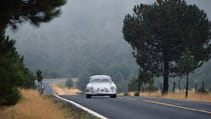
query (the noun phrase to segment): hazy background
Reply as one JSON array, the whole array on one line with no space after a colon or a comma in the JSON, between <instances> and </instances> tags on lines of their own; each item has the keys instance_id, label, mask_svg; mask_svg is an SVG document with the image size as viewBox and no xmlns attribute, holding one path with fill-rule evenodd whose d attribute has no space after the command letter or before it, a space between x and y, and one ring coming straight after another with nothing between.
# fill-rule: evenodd
<instances>
[{"instance_id":1,"label":"hazy background","mask_svg":"<svg viewBox=\"0 0 211 119\"><path fill-rule=\"evenodd\" d=\"M112 76L117 83L126 86L127 84L125 80L130 79L136 75L138 70L138 67L131 53L132 49L123 38L121 31L123 24L123 20L125 15L132 12L134 5L141 3L147 3L151 4L154 0L68 0L66 5L62 7L62 14L51 22L41 24L40 27L31 26L30 23L21 24L21 26L18 30L14 32L8 29L6 33L16 40L16 47L20 54L24 55L26 65L33 71L40 69L43 71L45 77L69 77L67 78L75 77L84 78L89 75L96 74L108 74ZM192 87L196 82L200 83L201 79L205 81L207 86L211 84L211 61L205 64L192 75ZM186 0L190 3L196 4L207 12L209 19L211 20L211 0ZM157 86L162 81L156 80Z\"/></svg>"}]
</instances>

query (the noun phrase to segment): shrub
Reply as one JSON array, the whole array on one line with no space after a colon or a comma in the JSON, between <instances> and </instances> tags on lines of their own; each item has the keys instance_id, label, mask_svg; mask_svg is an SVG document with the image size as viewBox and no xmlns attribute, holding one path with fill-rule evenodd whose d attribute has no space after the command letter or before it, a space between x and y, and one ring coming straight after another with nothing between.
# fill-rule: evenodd
<instances>
[{"instance_id":1,"label":"shrub","mask_svg":"<svg viewBox=\"0 0 211 119\"><path fill-rule=\"evenodd\" d=\"M73 81L70 79L68 79L65 84L68 88L71 88L73 85Z\"/></svg>"},{"instance_id":2,"label":"shrub","mask_svg":"<svg viewBox=\"0 0 211 119\"><path fill-rule=\"evenodd\" d=\"M17 88L13 87L14 88L11 88L6 91L5 92L2 96L1 94L0 105L7 105L7 106L16 104L20 98L21 96L21 95Z\"/></svg>"},{"instance_id":3,"label":"shrub","mask_svg":"<svg viewBox=\"0 0 211 119\"><path fill-rule=\"evenodd\" d=\"M129 96L128 92L126 92L122 95L126 96Z\"/></svg>"},{"instance_id":4,"label":"shrub","mask_svg":"<svg viewBox=\"0 0 211 119\"><path fill-rule=\"evenodd\" d=\"M203 80L202 82L202 85L200 89L198 89L198 93L207 93L209 92L205 89L205 85Z\"/></svg>"},{"instance_id":5,"label":"shrub","mask_svg":"<svg viewBox=\"0 0 211 119\"><path fill-rule=\"evenodd\" d=\"M204 88L200 88L200 90L199 88L197 92L199 93L203 93L207 94L209 92Z\"/></svg>"},{"instance_id":6,"label":"shrub","mask_svg":"<svg viewBox=\"0 0 211 119\"><path fill-rule=\"evenodd\" d=\"M135 91L134 96L139 96L139 94L140 93L136 92Z\"/></svg>"}]
</instances>

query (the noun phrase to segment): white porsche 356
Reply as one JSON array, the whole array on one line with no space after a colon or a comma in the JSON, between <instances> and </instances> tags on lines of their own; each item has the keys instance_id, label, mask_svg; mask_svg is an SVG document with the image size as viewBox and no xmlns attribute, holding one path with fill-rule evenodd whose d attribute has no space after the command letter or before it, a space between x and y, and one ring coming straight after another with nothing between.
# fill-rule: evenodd
<instances>
[{"instance_id":1,"label":"white porsche 356","mask_svg":"<svg viewBox=\"0 0 211 119\"><path fill-rule=\"evenodd\" d=\"M110 76L106 75L93 75L95 76L91 76L89 82L86 86L86 98L91 98L91 96L110 96L112 98L116 98L116 88L117 88L115 83L112 80Z\"/></svg>"}]
</instances>

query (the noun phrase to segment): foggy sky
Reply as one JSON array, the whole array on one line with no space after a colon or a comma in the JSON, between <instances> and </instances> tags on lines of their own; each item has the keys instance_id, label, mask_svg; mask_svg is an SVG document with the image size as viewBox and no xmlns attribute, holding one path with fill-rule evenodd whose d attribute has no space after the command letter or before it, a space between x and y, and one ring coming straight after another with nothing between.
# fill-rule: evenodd
<instances>
[{"instance_id":1,"label":"foggy sky","mask_svg":"<svg viewBox=\"0 0 211 119\"><path fill-rule=\"evenodd\" d=\"M122 40L122 36L121 31L124 16L128 13L131 13L134 5L141 3L139 2L151 4L154 0L109 0L111 1L105 0L68 0L66 5L62 7L62 13L60 16L49 23L44 23L38 28L34 27L29 24L22 24L18 31L14 33L8 33L17 41L16 46L21 52L25 52L21 50L24 49L22 42L26 40L31 40L32 44L31 43L32 47L37 47L33 45L41 46L45 41L50 39L51 43L48 45L59 45L57 44L63 45L63 40L65 40L64 45L67 39L73 40L76 39L80 39L80 37L86 37L82 40L96 40L96 39L105 41L105 36L107 41L115 39L121 42L126 42ZM196 4L202 9L204 9L208 14L210 20L211 18L211 7L210 9L211 1L209 0L187 0L189 3ZM49 37L52 36L53 38Z\"/></svg>"}]
</instances>

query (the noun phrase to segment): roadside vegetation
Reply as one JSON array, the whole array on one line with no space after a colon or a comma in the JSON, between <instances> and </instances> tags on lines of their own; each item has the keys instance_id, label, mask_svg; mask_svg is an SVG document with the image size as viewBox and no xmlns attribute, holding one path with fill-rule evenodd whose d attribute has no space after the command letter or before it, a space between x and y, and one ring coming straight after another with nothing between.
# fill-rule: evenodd
<instances>
[{"instance_id":1,"label":"roadside vegetation","mask_svg":"<svg viewBox=\"0 0 211 119\"><path fill-rule=\"evenodd\" d=\"M168 94L164 95L161 94L161 91L156 91L150 92L148 91L144 92L140 92L139 96L159 98L165 98L170 99L183 100L194 101L207 102L211 102L211 93L195 93L195 91L193 90L189 91L189 94L187 98L185 96L185 90L180 91L178 90L176 91L174 92L176 93L170 92ZM133 92L123 93L119 93L118 96L138 96L136 93L137 92L135 92L131 91Z\"/></svg>"},{"instance_id":2,"label":"roadside vegetation","mask_svg":"<svg viewBox=\"0 0 211 119\"><path fill-rule=\"evenodd\" d=\"M51 85L53 89L54 92L59 95L76 95L81 93L81 91L75 87L71 87L67 86L68 79L67 82L52 83Z\"/></svg>"},{"instance_id":3,"label":"roadside vegetation","mask_svg":"<svg viewBox=\"0 0 211 119\"><path fill-rule=\"evenodd\" d=\"M21 89L22 98L21 99L16 105L7 107L0 107L0 119L87 119L87 114L83 112L72 110L69 105L68 105L64 103L58 102L53 98L41 95L35 90L29 90Z\"/></svg>"},{"instance_id":4,"label":"roadside vegetation","mask_svg":"<svg viewBox=\"0 0 211 119\"><path fill-rule=\"evenodd\" d=\"M190 91L187 98L183 95L185 95L185 91L181 92L171 93L169 93L166 95L161 95L161 93L159 92L150 92L152 93L148 92L144 92L139 95L150 97L154 97L165 98L172 99L185 100L194 101L207 102L211 102L211 94L196 93L192 91Z\"/></svg>"}]
</instances>

